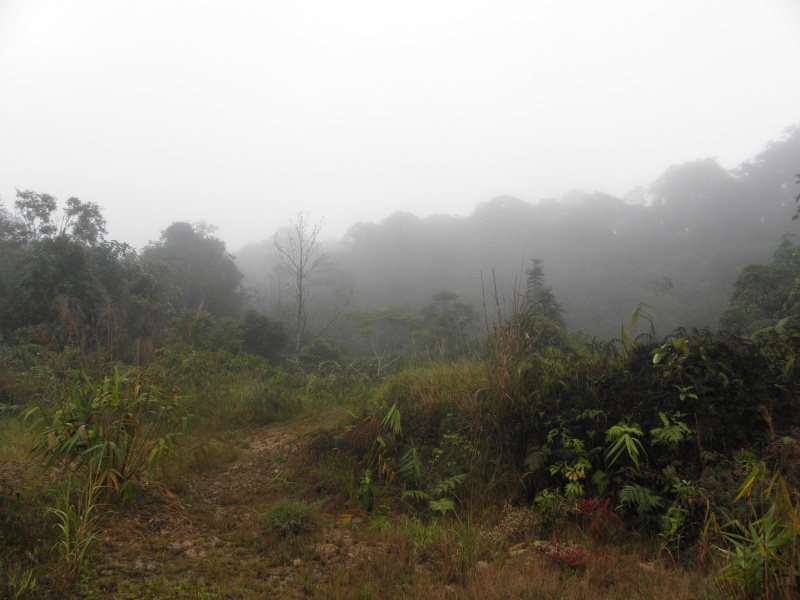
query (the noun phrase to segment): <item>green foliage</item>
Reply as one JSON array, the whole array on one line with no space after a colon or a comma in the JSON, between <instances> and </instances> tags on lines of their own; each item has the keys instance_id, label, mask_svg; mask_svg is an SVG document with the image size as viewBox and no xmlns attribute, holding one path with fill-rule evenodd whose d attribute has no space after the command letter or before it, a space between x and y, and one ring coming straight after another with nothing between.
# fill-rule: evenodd
<instances>
[{"instance_id":1,"label":"green foliage","mask_svg":"<svg viewBox=\"0 0 800 600\"><path fill-rule=\"evenodd\" d=\"M383 429L396 436L402 434L401 416L397 404L393 404L387 411L381 422Z\"/></svg>"},{"instance_id":2,"label":"green foliage","mask_svg":"<svg viewBox=\"0 0 800 600\"><path fill-rule=\"evenodd\" d=\"M738 333L752 334L759 330L777 325L782 320L787 318L800 319L800 289L798 285L800 278L800 248L791 242L790 236L786 235L774 252L772 264L766 265L749 265L744 268L735 283L729 304L720 318L720 328Z\"/></svg>"},{"instance_id":3,"label":"green foliage","mask_svg":"<svg viewBox=\"0 0 800 600\"><path fill-rule=\"evenodd\" d=\"M75 197L70 197L60 218L56 213L58 202L57 198L45 193L40 193L30 190L21 191L16 189L15 211L19 218L18 226L21 235L28 240L35 241L44 238L53 238L68 235L82 243L94 246L106 232L106 221L102 216L100 206L91 202L84 203Z\"/></svg>"},{"instance_id":4,"label":"green foliage","mask_svg":"<svg viewBox=\"0 0 800 600\"><path fill-rule=\"evenodd\" d=\"M71 494L73 478L70 477L60 499L62 508L51 508L50 510L58 519L56 526L61 533L57 546L62 562L66 581L73 584L85 569L91 547L99 532L99 522L102 517L101 506L99 499L104 487L95 479L99 473L89 473L85 490L81 490L74 501Z\"/></svg>"},{"instance_id":5,"label":"green foliage","mask_svg":"<svg viewBox=\"0 0 800 600\"><path fill-rule=\"evenodd\" d=\"M6 480L0 487L0 598L24 598L46 596L50 575L39 563L47 563L60 557L55 556L58 542L57 531L48 515L48 508L52 501L43 494L41 487L35 485L16 490L7 485L10 481ZM57 576L61 576L61 570L65 563L59 563Z\"/></svg>"},{"instance_id":6,"label":"green foliage","mask_svg":"<svg viewBox=\"0 0 800 600\"><path fill-rule=\"evenodd\" d=\"M398 476L416 489L423 485L425 473L425 466L417 449L413 444L409 444L399 461L397 470Z\"/></svg>"},{"instance_id":7,"label":"green foliage","mask_svg":"<svg viewBox=\"0 0 800 600\"><path fill-rule=\"evenodd\" d=\"M609 466L613 465L621 458L624 453L637 469L640 467L640 456L645 455L643 444L639 438L644 434L638 424L630 424L623 422L608 429L606 433L606 441L609 445L605 454Z\"/></svg>"},{"instance_id":8,"label":"green foliage","mask_svg":"<svg viewBox=\"0 0 800 600\"><path fill-rule=\"evenodd\" d=\"M315 507L306 503L293 501L281 501L269 509L266 515L267 520L272 529L283 537L300 535L300 534L313 531L317 525L317 519Z\"/></svg>"},{"instance_id":9,"label":"green foliage","mask_svg":"<svg viewBox=\"0 0 800 600\"><path fill-rule=\"evenodd\" d=\"M167 344L176 343L188 345L195 349L205 351L215 351L220 350L234 354L240 352L243 347L241 325L230 317L214 318L209 312L192 310L182 310L175 315L170 322Z\"/></svg>"},{"instance_id":10,"label":"green foliage","mask_svg":"<svg viewBox=\"0 0 800 600\"><path fill-rule=\"evenodd\" d=\"M459 474L448 478L428 490L407 490L403 492L402 498L425 502L431 511L442 515L455 510L455 501L451 498L445 497L454 495L457 488L461 486L467 479L467 474Z\"/></svg>"},{"instance_id":11,"label":"green foliage","mask_svg":"<svg viewBox=\"0 0 800 600\"><path fill-rule=\"evenodd\" d=\"M336 363L342 360L342 352L334 343L320 338L315 338L312 342L302 348L298 355L299 362L309 365L319 366L328 363Z\"/></svg>"},{"instance_id":12,"label":"green foliage","mask_svg":"<svg viewBox=\"0 0 800 600\"><path fill-rule=\"evenodd\" d=\"M640 319L647 321L650 325L650 332L654 337L654 329L655 317L649 312L653 307L641 301L632 314L628 327L624 327L624 322L620 322L620 340L622 344L623 353L626 360L630 360L633 352L638 346L635 331Z\"/></svg>"},{"instance_id":13,"label":"green foliage","mask_svg":"<svg viewBox=\"0 0 800 600\"><path fill-rule=\"evenodd\" d=\"M679 411L672 415L672 419L662 412L658 412L663 427L657 427L650 430L650 434L653 436L652 443L656 445L659 444L664 444L671 447L675 447L691 438L692 432L684 422L677 420L685 415Z\"/></svg>"},{"instance_id":14,"label":"green foliage","mask_svg":"<svg viewBox=\"0 0 800 600\"><path fill-rule=\"evenodd\" d=\"M147 386L142 373L122 373L116 368L113 376L104 378L100 384L85 376L70 385L63 398L56 399L52 404L38 402L28 410L27 417L33 420L33 428L37 436L31 452L45 469L60 465L74 472L92 475L97 483L108 495L115 494L130 500L136 478L146 471L153 473L161 464L163 459L174 454L178 447L188 416L176 394L166 398L152 385Z\"/></svg>"},{"instance_id":15,"label":"green foliage","mask_svg":"<svg viewBox=\"0 0 800 600\"><path fill-rule=\"evenodd\" d=\"M727 561L715 583L726 597L750 597L787 598L795 596L800 588L800 556L798 552L798 537L800 533L800 503L790 492L785 478L779 473L770 474L765 462L760 462L745 479L734 502L745 502L747 510L743 519L728 517L721 525L713 513L708 513L705 531L707 536L715 534L724 546L722 552Z\"/></svg>"},{"instance_id":16,"label":"green foliage","mask_svg":"<svg viewBox=\"0 0 800 600\"><path fill-rule=\"evenodd\" d=\"M532 266L525 271L526 279L525 302L525 309L526 317L544 317L559 327L563 327L563 316L564 310L562 305L555 297L550 286L545 284L543 263L541 259L531 259Z\"/></svg>"},{"instance_id":17,"label":"green foliage","mask_svg":"<svg viewBox=\"0 0 800 600\"><path fill-rule=\"evenodd\" d=\"M242 336L242 342L244 351L264 357L272 364L278 364L289 338L288 333L282 324L271 319L265 314L250 309L245 315Z\"/></svg>"},{"instance_id":18,"label":"green foliage","mask_svg":"<svg viewBox=\"0 0 800 600\"><path fill-rule=\"evenodd\" d=\"M278 376L261 385L249 393L243 400L243 407L250 422L257 424L266 424L278 421L285 421L299 414L302 409L302 403L294 386L295 382L286 377Z\"/></svg>"},{"instance_id":19,"label":"green foliage","mask_svg":"<svg viewBox=\"0 0 800 600\"><path fill-rule=\"evenodd\" d=\"M646 515L651 513L656 509L663 507L663 499L648 488L638 484L628 484L621 487L619 494L619 500L623 503L635 507L639 515Z\"/></svg>"},{"instance_id":20,"label":"green foliage","mask_svg":"<svg viewBox=\"0 0 800 600\"><path fill-rule=\"evenodd\" d=\"M141 259L144 263L157 263L165 268L155 271L160 288L166 294L174 311L205 311L216 317L229 316L238 316L243 299L241 285L243 276L236 265L233 257L227 252L224 242L212 235L216 228L206 223L174 222L162 232L159 240L146 247L142 252Z\"/></svg>"},{"instance_id":21,"label":"green foliage","mask_svg":"<svg viewBox=\"0 0 800 600\"><path fill-rule=\"evenodd\" d=\"M448 291L440 291L432 295L432 302L421 311L429 327L426 331L427 336L415 335L414 340L424 342L425 350L428 355L452 358L468 354L471 346L475 346L473 326L477 321L477 314L473 307L463 302L456 293Z\"/></svg>"},{"instance_id":22,"label":"green foliage","mask_svg":"<svg viewBox=\"0 0 800 600\"><path fill-rule=\"evenodd\" d=\"M355 326L359 340L352 344L359 353L373 356L376 375L383 375L388 368L396 366L401 358L406 355L419 334L423 319L407 305L392 304L382 309L371 311L359 311L346 314L347 321Z\"/></svg>"}]
</instances>

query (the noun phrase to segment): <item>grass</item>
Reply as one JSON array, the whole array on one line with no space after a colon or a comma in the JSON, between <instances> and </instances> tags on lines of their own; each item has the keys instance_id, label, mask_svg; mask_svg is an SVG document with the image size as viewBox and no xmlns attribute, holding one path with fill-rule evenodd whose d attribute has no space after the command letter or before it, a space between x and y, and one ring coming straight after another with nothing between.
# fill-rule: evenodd
<instances>
[{"instance_id":1,"label":"grass","mask_svg":"<svg viewBox=\"0 0 800 600\"><path fill-rule=\"evenodd\" d=\"M539 523L532 509L512 508L487 510L466 522L457 518L412 517L394 511L384 515L357 514L348 520L337 510L319 513L303 498L313 498L314 463L292 448L311 427L301 422L299 440L291 423L229 433L224 442L237 448L235 456L200 469L190 465L175 478L184 480L183 488L167 494L158 488L144 488L135 504L108 516L99 538L100 546L87 565L88 574L73 590L87 598L243 598L280 597L369 598L622 598L702 598L708 581L703 571L681 569L661 559L657 545L643 541L628 545L598 544L582 537L578 528L556 530L551 537L576 538L587 547L588 559L585 568L574 570L559 565L532 550L512 557L508 548L519 543L530 545L537 537ZM43 597L53 590L54 576L39 568L36 588L27 597ZM293 485L277 486L270 479L277 468ZM284 531L303 531L302 535L285 535ZM15 566L15 576L25 575Z\"/></svg>"},{"instance_id":2,"label":"grass","mask_svg":"<svg viewBox=\"0 0 800 600\"><path fill-rule=\"evenodd\" d=\"M578 598L592 600L616 598L715 599L714 579L722 564L699 545L689 544L678 557L665 551L656 536L619 525L612 535L596 536L569 500L560 495L549 512L540 510L520 493L506 493L532 484L511 463L513 417L521 410L512 389L552 371L554 398L570 385L569 374L547 365L520 372L517 380L496 382L488 364L465 361L408 369L368 385L361 379L328 374L311 377L263 372L249 379L246 372L205 379L204 387L186 391L191 411L203 417L187 431L181 451L164 462L162 470L140 478L132 503L116 507L97 527L93 553L86 551L70 577L64 576L58 546L66 518L74 518L62 493L61 513L47 512L59 495L47 482L59 473L42 476L27 472L24 461L32 439L18 420L6 417L0 423L0 597L171 598L261 598L265 597L376 598ZM465 484L447 492L454 509L440 517L425 504L402 498L404 490L430 491L460 473L469 475ZM405 450L414 447L424 471L420 488L409 488L400 471ZM377 484L374 502L363 503L352 492L353 483L369 469ZM365 452L374 454L372 462L362 461L355 443L345 446L362 425ZM394 405L402 416L402 432L383 420ZM569 457L567 445L552 450ZM508 395L498 400L497 389Z\"/></svg>"},{"instance_id":3,"label":"grass","mask_svg":"<svg viewBox=\"0 0 800 600\"><path fill-rule=\"evenodd\" d=\"M28 451L32 437L22 420L18 417L13 415L5 415L0 411L0 464L12 461L24 461L28 456Z\"/></svg>"}]
</instances>

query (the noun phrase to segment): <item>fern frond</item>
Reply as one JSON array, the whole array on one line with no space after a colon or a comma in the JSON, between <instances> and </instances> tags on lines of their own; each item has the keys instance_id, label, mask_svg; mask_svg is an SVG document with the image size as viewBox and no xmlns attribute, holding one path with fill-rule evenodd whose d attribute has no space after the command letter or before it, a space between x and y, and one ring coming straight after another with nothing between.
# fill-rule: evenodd
<instances>
[{"instance_id":1,"label":"fern frond","mask_svg":"<svg viewBox=\"0 0 800 600\"><path fill-rule=\"evenodd\" d=\"M445 515L447 512L455 510L455 504L451 499L442 498L444 499L433 500L429 500L428 505L429 509L442 515Z\"/></svg>"},{"instance_id":2,"label":"fern frond","mask_svg":"<svg viewBox=\"0 0 800 600\"><path fill-rule=\"evenodd\" d=\"M448 493L455 491L456 488L463 484L467 477L467 474L458 474L449 478L431 490L432 495L435 497L440 497Z\"/></svg>"},{"instance_id":3,"label":"fern frond","mask_svg":"<svg viewBox=\"0 0 800 600\"><path fill-rule=\"evenodd\" d=\"M398 465L397 473L402 479L409 482L415 487L420 487L424 479L424 464L418 452L414 446L410 445L403 454Z\"/></svg>"},{"instance_id":4,"label":"fern frond","mask_svg":"<svg viewBox=\"0 0 800 600\"><path fill-rule=\"evenodd\" d=\"M537 447L531 449L526 456L524 464L529 473L535 473L544 467L550 458L551 452L550 448L546 446Z\"/></svg>"},{"instance_id":5,"label":"fern frond","mask_svg":"<svg viewBox=\"0 0 800 600\"><path fill-rule=\"evenodd\" d=\"M416 501L428 501L433 500L432 496L429 493L422 490L407 490L402 493L401 498L403 499L407 499L409 498Z\"/></svg>"},{"instance_id":6,"label":"fern frond","mask_svg":"<svg viewBox=\"0 0 800 600\"><path fill-rule=\"evenodd\" d=\"M620 491L619 496L620 501L627 504L635 506L640 515L648 514L655 509L663 507L663 499L654 493L648 488L635 484L624 485Z\"/></svg>"}]
</instances>

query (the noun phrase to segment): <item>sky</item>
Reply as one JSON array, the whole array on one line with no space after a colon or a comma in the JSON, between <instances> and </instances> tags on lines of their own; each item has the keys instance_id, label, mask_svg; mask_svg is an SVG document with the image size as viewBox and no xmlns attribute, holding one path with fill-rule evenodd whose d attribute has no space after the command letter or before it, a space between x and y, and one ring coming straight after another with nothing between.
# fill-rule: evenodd
<instances>
[{"instance_id":1,"label":"sky","mask_svg":"<svg viewBox=\"0 0 800 600\"><path fill-rule=\"evenodd\" d=\"M623 196L634 187L652 182L670 165L711 157L728 169L755 155L800 119L800 0L773 0L353 1L203 0L0 0L0 199L11 210L17 189L51 193L62 201L72 196L103 206L110 237L141 249L173 221L207 221L231 250L269 238L300 212L324 224L324 235L340 237L357 221L378 222L394 213L469 215L479 203L506 194L531 202L558 197L575 188Z\"/></svg>"}]
</instances>

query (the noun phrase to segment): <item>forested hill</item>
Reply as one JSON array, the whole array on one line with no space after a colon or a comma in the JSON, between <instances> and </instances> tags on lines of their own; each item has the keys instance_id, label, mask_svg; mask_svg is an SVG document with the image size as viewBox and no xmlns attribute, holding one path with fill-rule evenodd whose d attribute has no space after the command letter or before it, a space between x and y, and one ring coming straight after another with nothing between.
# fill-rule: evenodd
<instances>
[{"instance_id":1,"label":"forested hill","mask_svg":"<svg viewBox=\"0 0 800 600\"><path fill-rule=\"evenodd\" d=\"M716 327L737 276L748 263L769 262L784 233L798 231L798 221L791 221L799 188L794 177L800 170L800 128L795 127L752 159L729 172L711 158L669 167L656 181L621 198L598 192L571 191L559 199L529 202L503 195L481 204L467 217L440 215L421 218L408 213L395 213L379 223L355 223L342 240L325 244L330 259L309 301L320 305L343 294L342 286L352 286L353 294L348 310L373 309L402 304L418 309L429 304L434 293L444 290L456 293L461 300L480 311L484 295L493 304L496 285L507 299L533 258L542 258L548 283L566 310L565 323L569 329L581 329L605 339L619 334L619 324L642 301L652 306L660 335L679 327ZM252 287L263 288L270 241L246 247L237 253L237 263Z\"/></svg>"}]
</instances>

